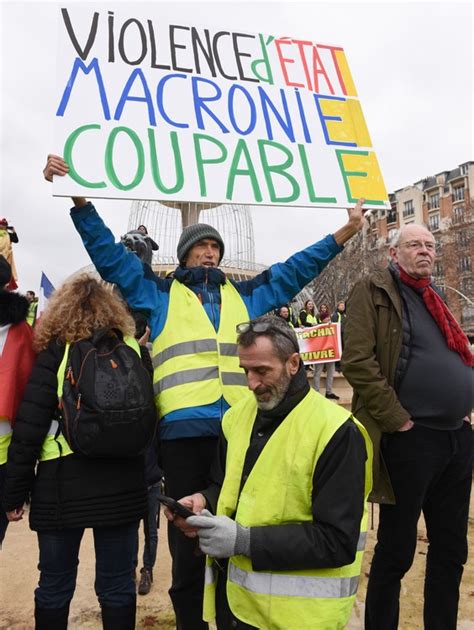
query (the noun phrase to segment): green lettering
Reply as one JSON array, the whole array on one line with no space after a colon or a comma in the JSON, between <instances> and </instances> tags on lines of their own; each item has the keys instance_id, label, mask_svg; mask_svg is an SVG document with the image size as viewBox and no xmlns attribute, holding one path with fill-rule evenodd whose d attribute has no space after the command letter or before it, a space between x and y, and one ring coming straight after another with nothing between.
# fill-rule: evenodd
<instances>
[{"instance_id":1,"label":"green lettering","mask_svg":"<svg viewBox=\"0 0 474 630\"><path fill-rule=\"evenodd\" d=\"M292 165L294 161L293 155L290 150L280 143L268 140L258 140L259 152L262 165L271 201L278 203L286 203L294 201L299 198L300 190L298 182L293 176L285 171ZM280 175L286 179L292 187L291 195L278 197L276 193L272 178L272 172ZM287 157L281 164L270 165L267 156L266 147L272 147L282 152Z\"/></svg>"},{"instance_id":2,"label":"green lettering","mask_svg":"<svg viewBox=\"0 0 474 630\"><path fill-rule=\"evenodd\" d=\"M90 129L101 129L100 124L88 124L90 125L85 125L78 128L71 133L66 140L63 153L64 159L67 163L69 167L69 176L76 182L82 186L89 188L104 188L107 186L105 182L89 182L79 175L74 166L72 155L74 145L78 137L84 132Z\"/></svg>"},{"instance_id":3,"label":"green lettering","mask_svg":"<svg viewBox=\"0 0 474 630\"><path fill-rule=\"evenodd\" d=\"M337 149L335 150L339 166L343 179L348 201L355 203L359 200L355 198L353 198L349 182L349 177L354 176L367 178L368 173L364 171L346 171L344 165L342 156L345 154L351 154L365 156L369 155L369 151L352 151ZM370 199L366 199L364 203L369 203L375 205L384 205L385 201Z\"/></svg>"},{"instance_id":4,"label":"green lettering","mask_svg":"<svg viewBox=\"0 0 474 630\"><path fill-rule=\"evenodd\" d=\"M255 201L260 202L262 201L262 195L259 186L256 174L247 145L243 139L239 139L236 146L229 174L226 195L226 199L232 200L235 181L236 176L245 176L250 177L250 181L252 186ZM242 155L243 155L246 162L247 168L238 168L239 161Z\"/></svg>"},{"instance_id":5,"label":"green lettering","mask_svg":"<svg viewBox=\"0 0 474 630\"><path fill-rule=\"evenodd\" d=\"M269 83L273 85L273 79L271 66L267 50L267 46L274 40L274 36L269 36L266 42L263 35L259 33L259 37L262 50L262 59L258 59L254 60L251 64L251 69L253 73L260 81ZM266 71L266 76L257 71L257 67L262 65Z\"/></svg>"},{"instance_id":6,"label":"green lettering","mask_svg":"<svg viewBox=\"0 0 474 630\"><path fill-rule=\"evenodd\" d=\"M158 163L154 129L150 128L148 130L148 135L150 148L151 170L154 183L159 190L167 194L172 194L178 192L183 188L184 182L184 176L177 132L173 131L170 132L171 144L173 153L176 176L176 180L174 186L168 187L164 184L160 174L159 164Z\"/></svg>"},{"instance_id":7,"label":"green lettering","mask_svg":"<svg viewBox=\"0 0 474 630\"><path fill-rule=\"evenodd\" d=\"M337 199L334 197L316 197L306 152L304 145L298 143L298 148L303 169L305 180L307 186L309 199L311 202L318 203L336 203Z\"/></svg>"},{"instance_id":8,"label":"green lettering","mask_svg":"<svg viewBox=\"0 0 474 630\"><path fill-rule=\"evenodd\" d=\"M123 126L112 129L108 139L105 151L105 168L110 181L114 187L120 190L129 190L137 186L143 178L144 172L144 150L141 142L136 132L128 127ZM113 156L115 141L119 133L124 133L130 138L135 148L137 157L137 169L134 178L129 184L123 184L119 179L116 173L113 161Z\"/></svg>"},{"instance_id":9,"label":"green lettering","mask_svg":"<svg viewBox=\"0 0 474 630\"><path fill-rule=\"evenodd\" d=\"M200 186L200 193L202 197L207 197L207 190L204 169L204 164L216 164L223 163L227 157L227 150L224 144L212 137L204 134L193 134L194 147L198 174ZM201 148L201 141L205 140L219 148L221 153L219 157L204 159Z\"/></svg>"}]
</instances>

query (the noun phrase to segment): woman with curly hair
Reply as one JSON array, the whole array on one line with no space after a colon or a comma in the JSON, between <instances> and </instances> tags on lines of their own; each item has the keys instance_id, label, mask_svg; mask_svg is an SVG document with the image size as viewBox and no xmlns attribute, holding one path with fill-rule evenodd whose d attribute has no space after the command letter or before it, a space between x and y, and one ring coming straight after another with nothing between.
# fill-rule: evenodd
<instances>
[{"instance_id":1,"label":"woman with curly hair","mask_svg":"<svg viewBox=\"0 0 474 630\"><path fill-rule=\"evenodd\" d=\"M100 329L115 328L125 336L134 336L135 324L124 302L108 288L87 274L81 274L66 283L54 293L35 330L34 347L39 354L26 389L13 432L6 472L5 505L10 522L22 519L24 503L31 491L30 526L38 535L40 579L35 594L35 618L37 630L67 629L69 606L75 590L80 544L85 528L93 528L96 559L95 589L101 606L103 628L112 630L132 630L135 626L136 595L134 577L138 539L137 535L139 522L146 510L146 492L143 456L123 458L91 458L59 447L57 425L54 419L58 403L58 370L65 352L65 345L90 337Z\"/></svg>"}]
</instances>

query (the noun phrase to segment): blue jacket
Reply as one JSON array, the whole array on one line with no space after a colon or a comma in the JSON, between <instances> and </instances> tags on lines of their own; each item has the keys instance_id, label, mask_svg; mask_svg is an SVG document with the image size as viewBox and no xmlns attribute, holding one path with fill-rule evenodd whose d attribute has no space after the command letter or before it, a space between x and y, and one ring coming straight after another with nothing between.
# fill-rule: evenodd
<instances>
[{"instance_id":1,"label":"blue jacket","mask_svg":"<svg viewBox=\"0 0 474 630\"><path fill-rule=\"evenodd\" d=\"M230 280L241 295L251 318L258 317L291 300L297 293L320 273L324 268L342 249L331 234L324 239L293 255L285 262L276 264L250 280L237 282L228 279L220 269L203 267L187 268L179 266L175 273L175 279L184 283L199 296L204 308L217 331L220 319L220 285ZM126 250L122 243L116 243L113 234L105 225L92 204L88 204L80 209L72 209L71 216L95 267L103 279L118 286L131 309L141 311L147 316L151 332L151 339L155 339L162 331L166 321L169 303L169 294L172 280L157 277L149 266L142 263L136 255ZM174 439L192 437L218 436L222 417L228 406L222 397L213 404L178 410L160 419L160 439Z\"/></svg>"}]
</instances>

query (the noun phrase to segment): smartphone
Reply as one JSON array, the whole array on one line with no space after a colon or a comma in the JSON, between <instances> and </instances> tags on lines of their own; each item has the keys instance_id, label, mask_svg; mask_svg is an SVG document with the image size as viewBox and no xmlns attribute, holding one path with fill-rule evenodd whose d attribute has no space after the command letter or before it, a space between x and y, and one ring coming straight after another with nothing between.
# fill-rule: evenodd
<instances>
[{"instance_id":1,"label":"smartphone","mask_svg":"<svg viewBox=\"0 0 474 630\"><path fill-rule=\"evenodd\" d=\"M161 503L167 507L174 513L183 518L187 518L191 516L195 516L195 513L193 512L177 501L170 497L161 494L157 496Z\"/></svg>"}]
</instances>

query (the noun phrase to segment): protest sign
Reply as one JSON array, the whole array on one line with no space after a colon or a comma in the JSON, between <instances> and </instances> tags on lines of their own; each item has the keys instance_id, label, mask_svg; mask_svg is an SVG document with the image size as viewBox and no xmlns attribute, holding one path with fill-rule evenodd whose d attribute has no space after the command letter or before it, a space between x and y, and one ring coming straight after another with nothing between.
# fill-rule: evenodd
<instances>
[{"instance_id":1,"label":"protest sign","mask_svg":"<svg viewBox=\"0 0 474 630\"><path fill-rule=\"evenodd\" d=\"M341 340L341 332L339 323L330 323L326 324L322 324L312 327L295 329L300 349L300 355L303 362L307 365L318 363L323 363L332 362L340 360L342 351Z\"/></svg>"},{"instance_id":2,"label":"protest sign","mask_svg":"<svg viewBox=\"0 0 474 630\"><path fill-rule=\"evenodd\" d=\"M69 176L54 180L53 194L119 198L299 206L348 207L364 196L368 207L388 206L386 190L344 49L336 42L323 42L258 33L254 34L233 30L231 23L218 28L208 28L200 5L186 12L186 21L175 20L171 6L158 3L146 5L121 4L114 11L77 5L62 8L59 22L58 91L55 121L56 150L63 154L70 167Z\"/></svg>"}]
</instances>

